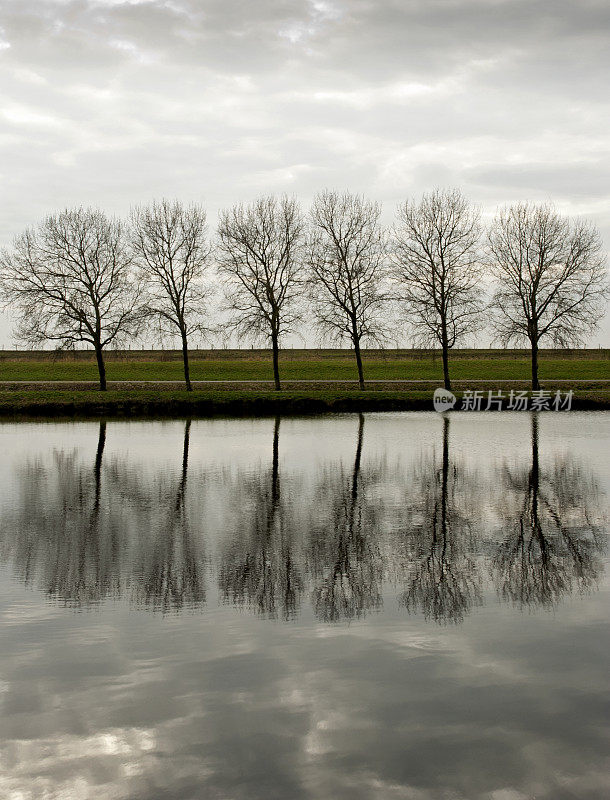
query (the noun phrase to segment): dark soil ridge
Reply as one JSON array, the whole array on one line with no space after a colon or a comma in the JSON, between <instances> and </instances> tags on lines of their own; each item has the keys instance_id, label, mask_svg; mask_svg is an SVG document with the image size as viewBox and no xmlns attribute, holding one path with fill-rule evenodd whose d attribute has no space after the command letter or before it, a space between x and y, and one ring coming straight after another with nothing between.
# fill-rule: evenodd
<instances>
[{"instance_id":1,"label":"dark soil ridge","mask_svg":"<svg viewBox=\"0 0 610 800\"><path fill-rule=\"evenodd\" d=\"M38 418L113 417L118 418L183 417L295 415L305 415L343 412L420 411L433 411L432 394L428 391L412 392L357 391L308 393L288 392L141 392L134 394L127 391L110 391L103 393L88 391L74 393L55 390L47 392L6 392L0 398L0 416L7 418ZM572 402L572 410L610 410L610 391L576 392ZM544 413L571 413L568 411L549 411Z\"/></svg>"}]
</instances>

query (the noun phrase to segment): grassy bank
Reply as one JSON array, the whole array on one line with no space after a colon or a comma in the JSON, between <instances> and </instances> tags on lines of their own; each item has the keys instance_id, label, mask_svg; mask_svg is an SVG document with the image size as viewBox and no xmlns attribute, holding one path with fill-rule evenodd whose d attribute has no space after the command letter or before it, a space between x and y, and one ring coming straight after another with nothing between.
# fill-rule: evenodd
<instances>
[{"instance_id":1,"label":"grassy bank","mask_svg":"<svg viewBox=\"0 0 610 800\"><path fill-rule=\"evenodd\" d=\"M179 351L109 352L107 361L108 393L96 391L97 373L92 353L84 351L70 352L0 352L0 415L81 415L162 416L223 414L316 413L327 411L403 410L432 409L432 391L443 382L440 354L424 350L369 350L364 353L365 376L371 382L363 393L357 389L355 365L352 350L285 350L280 357L284 392L273 392L268 382L272 380L269 350L208 351L192 353L191 372L193 381L207 381L190 394L182 389L182 359ZM610 408L610 384L602 382L610 378L610 350L568 351L546 350L540 356L540 379L545 390L575 390L574 408ZM528 389L531 364L526 350L465 350L453 352L451 371L457 396L465 389L502 389L506 395L512 389ZM417 385L409 381L428 381Z\"/></svg>"},{"instance_id":2,"label":"grassy bank","mask_svg":"<svg viewBox=\"0 0 610 800\"><path fill-rule=\"evenodd\" d=\"M282 414L312 414L328 412L406 410L432 410L432 391L328 391L308 392L196 391L189 393L185 391L168 391L161 393L150 391L113 390L104 392L51 390L41 391L17 391L0 393L0 417L79 417L114 416L120 417L241 415ZM610 409L610 390L575 391L572 408L576 410L595 410Z\"/></svg>"},{"instance_id":3,"label":"grassy bank","mask_svg":"<svg viewBox=\"0 0 610 800\"><path fill-rule=\"evenodd\" d=\"M97 369L93 362L18 360L1 360L0 365L0 381L93 381L97 379ZM191 378L195 381L268 381L273 379L271 364L261 359L193 359L191 366ZM451 365L451 375L453 380L528 380L530 376L530 362L526 357L500 358L472 358L456 358ZM442 366L439 359L418 359L369 357L364 359L365 377L371 380L442 380ZM282 358L281 373L283 380L356 380L358 375L352 358L316 358L313 354L310 360ZM109 381L179 381L183 378L182 365L179 360L123 361L108 360L107 377ZM610 360L602 357L579 360L555 357L540 359L540 380L566 379L591 380L609 379L610 375Z\"/></svg>"}]
</instances>

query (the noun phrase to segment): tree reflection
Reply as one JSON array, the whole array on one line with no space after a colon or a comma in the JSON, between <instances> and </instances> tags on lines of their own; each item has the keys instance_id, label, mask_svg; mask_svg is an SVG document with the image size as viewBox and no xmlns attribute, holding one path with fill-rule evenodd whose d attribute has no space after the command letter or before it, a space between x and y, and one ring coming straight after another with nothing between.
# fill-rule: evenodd
<instances>
[{"instance_id":1,"label":"tree reflection","mask_svg":"<svg viewBox=\"0 0 610 800\"><path fill-rule=\"evenodd\" d=\"M256 473L249 476L239 475L235 500L239 505L238 532L233 541L225 547L220 566L218 580L223 599L239 605L249 604L262 614L272 616L280 615L286 619L294 617L298 610L303 584L302 574L293 554L289 516L291 511L290 501L284 498L281 490L279 468L279 448L280 416L274 422L271 470L266 474Z\"/></svg>"},{"instance_id":2,"label":"tree reflection","mask_svg":"<svg viewBox=\"0 0 610 800\"><path fill-rule=\"evenodd\" d=\"M120 592L119 579L121 553L119 545L120 531L117 519L107 513L107 507L102 501L102 468L106 437L106 422L99 423L97 448L93 467L84 465L78 461L76 453L54 452L52 469L46 468L40 461L26 464L20 473L18 483L20 493L17 507L4 528L11 533L4 537L4 550L9 549L16 569L26 584L38 583L50 595L76 605L93 603Z\"/></svg>"},{"instance_id":3,"label":"tree reflection","mask_svg":"<svg viewBox=\"0 0 610 800\"><path fill-rule=\"evenodd\" d=\"M323 519L312 526L309 560L313 583L312 600L316 616L325 621L335 621L362 617L367 611L380 608L382 602L381 591L383 568L375 507L367 502L361 466L364 428L364 417L360 413L354 464L350 475L346 475L342 467L334 467L324 473L318 497L323 509Z\"/></svg>"},{"instance_id":4,"label":"tree reflection","mask_svg":"<svg viewBox=\"0 0 610 800\"><path fill-rule=\"evenodd\" d=\"M501 529L501 539L493 559L494 575L499 596L521 606L553 606L566 594L575 589L583 592L595 584L601 572L602 531L598 488L592 475L568 457L557 457L550 469L541 469L539 453L539 421L537 412L531 415L531 465L525 469L511 469L505 464L499 474L504 493L499 513L505 521Z\"/></svg>"},{"instance_id":5,"label":"tree reflection","mask_svg":"<svg viewBox=\"0 0 610 800\"><path fill-rule=\"evenodd\" d=\"M330 622L358 619L382 607L383 582L399 582L399 602L404 609L440 623L458 623L482 601L483 589L496 590L500 599L522 606L553 606L568 593L593 588L602 571L602 512L596 483L590 472L568 455L545 461L539 453L538 416L531 416L531 455L526 466L504 465L485 479L451 454L451 415L442 418L442 444L414 463L401 455L395 463L363 461L365 418L356 417L355 450L349 466L335 459L308 472L287 474L280 464L280 417L275 418L268 462L236 473L208 468L194 476L191 461L191 421L185 422L174 470L168 471L163 460L147 465L107 453L105 421L99 424L96 443L84 460L78 452L53 452L51 459L28 461L15 472L17 489L0 518L0 556L25 583L71 605L84 606L123 596L150 609L166 611L202 606L206 601L206 571L212 565L222 600L266 615L294 619L307 591L316 618ZM205 525L217 526L218 556L210 566L205 554Z\"/></svg>"},{"instance_id":6,"label":"tree reflection","mask_svg":"<svg viewBox=\"0 0 610 800\"><path fill-rule=\"evenodd\" d=\"M105 465L106 422L100 422L97 447L93 467L78 458L77 453L54 452L51 467L39 461L25 464L18 476L19 497L14 511L3 520L2 555L12 560L16 571L27 585L37 584L49 595L72 605L81 606L98 602L108 597L120 597L127 589L135 600L166 610L205 602L204 561L199 544L192 535L185 502L188 468L190 420L185 425L181 473L176 487L161 471L151 479L131 467L125 459L117 459Z\"/></svg>"},{"instance_id":7,"label":"tree reflection","mask_svg":"<svg viewBox=\"0 0 610 800\"><path fill-rule=\"evenodd\" d=\"M206 599L205 578L205 562L201 548L201 532L193 533L186 504L191 420L185 420L181 472L176 488L164 494L159 483L155 495L164 497L155 510L158 519L152 527L154 533L152 542L147 540L133 584L133 595L139 602L159 608L164 611L179 610L185 605L203 605ZM116 475L120 481L120 469ZM125 496L125 487L121 490Z\"/></svg>"},{"instance_id":8,"label":"tree reflection","mask_svg":"<svg viewBox=\"0 0 610 800\"><path fill-rule=\"evenodd\" d=\"M426 618L431 618L438 622L460 622L473 606L481 605L481 573L474 556L477 552L476 535L478 530L476 494L477 484L472 475L451 460L449 443L450 421L449 414L443 417L442 461L439 465L435 456L420 463L413 472L406 508L405 527L403 533L406 550L404 563L406 588L399 598L400 604L410 611L421 610Z\"/></svg>"}]
</instances>

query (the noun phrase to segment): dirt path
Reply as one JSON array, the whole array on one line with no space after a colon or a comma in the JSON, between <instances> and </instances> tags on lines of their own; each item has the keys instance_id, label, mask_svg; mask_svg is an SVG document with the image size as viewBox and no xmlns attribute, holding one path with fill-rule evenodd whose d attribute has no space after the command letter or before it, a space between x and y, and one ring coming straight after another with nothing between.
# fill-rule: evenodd
<instances>
[{"instance_id":1,"label":"dirt path","mask_svg":"<svg viewBox=\"0 0 610 800\"><path fill-rule=\"evenodd\" d=\"M47 390L65 390L72 391L95 390L98 386L98 381L33 381L0 381L0 391ZM259 380L200 380L192 382L194 389L226 391L234 390L267 391L273 388L273 381ZM320 390L334 388L351 389L358 390L358 383L354 380L330 379L300 380L286 380L281 383L284 390ZM442 386L442 381L425 379L409 380L393 379L366 380L366 387L375 390L401 390L435 388ZM124 390L153 389L161 391L174 391L184 389L184 382L177 380L147 381L139 380L125 381L108 381L108 390ZM529 388L531 382L527 379L454 379L451 384L457 389L500 388L507 385L513 388ZM541 381L543 387L547 388L555 386L581 388L589 388L610 384L610 379L550 379Z\"/></svg>"}]
</instances>

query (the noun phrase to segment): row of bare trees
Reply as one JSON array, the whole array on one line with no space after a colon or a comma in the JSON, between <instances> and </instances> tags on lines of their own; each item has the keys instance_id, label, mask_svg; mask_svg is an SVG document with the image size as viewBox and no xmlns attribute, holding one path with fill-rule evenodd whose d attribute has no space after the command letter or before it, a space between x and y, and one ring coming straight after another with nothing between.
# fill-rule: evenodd
<instances>
[{"instance_id":1,"label":"row of bare trees","mask_svg":"<svg viewBox=\"0 0 610 800\"><path fill-rule=\"evenodd\" d=\"M19 317L16 338L30 346L53 342L64 348L85 342L96 351L101 390L106 388L104 349L156 326L160 336L179 335L182 347L186 388L190 391L189 344L191 337L233 332L241 339L262 339L271 344L275 387L280 390L279 352L282 338L304 324L314 324L324 338L350 343L354 351L360 387L365 388L361 348L363 343L383 344L389 335L406 326L414 343L441 348L445 388L450 389L449 351L489 325L502 345L527 343L532 352L532 387L538 389L538 349L543 339L562 347L582 342L603 317L609 290L604 251L598 231L589 221L565 219L549 205L518 204L501 210L485 233L479 213L458 190L436 190L399 206L396 222L389 231L381 225L381 206L359 195L326 191L317 195L307 216L294 198L269 196L221 212L215 241L209 238L205 209L166 200L133 209L127 224L91 209L66 210L25 231L0 258L0 298ZM224 286L225 324L219 325L211 304L217 277Z\"/></svg>"},{"instance_id":2,"label":"row of bare trees","mask_svg":"<svg viewBox=\"0 0 610 800\"><path fill-rule=\"evenodd\" d=\"M316 468L309 486L302 469L291 471L280 456L281 418L275 418L268 455L244 470L201 470L190 460L191 421L185 421L174 469L153 459L151 471L128 458L105 455L106 423L100 422L97 447L84 462L76 451L56 450L48 461L38 458L22 462L15 474L15 490L10 503L0 510L0 557L24 582L44 590L49 596L80 607L125 595L144 607L167 611L205 605L209 578L215 576L221 599L267 616L296 617L307 594L316 617L327 622L362 618L383 606L384 587L394 587L400 606L441 623L460 623L482 600L492 585L501 599L523 608L555 608L567 595L595 590L603 576L606 533L603 500L594 472L567 453L542 457L538 415L531 416L531 447L522 442L523 459L499 464L486 481L478 468L453 451L450 416L441 417L429 449L407 465L366 456L365 416L359 414L354 431L354 451L349 463L334 459ZM212 506L220 510L214 521L204 511ZM208 545L210 534L219 547Z\"/></svg>"}]
</instances>

